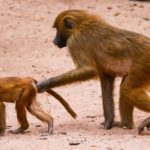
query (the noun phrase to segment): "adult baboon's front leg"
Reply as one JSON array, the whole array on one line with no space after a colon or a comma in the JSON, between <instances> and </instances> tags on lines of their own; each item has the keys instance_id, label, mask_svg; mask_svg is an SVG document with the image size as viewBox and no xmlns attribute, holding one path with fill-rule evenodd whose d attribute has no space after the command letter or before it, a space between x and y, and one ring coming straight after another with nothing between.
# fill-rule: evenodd
<instances>
[{"instance_id":1,"label":"adult baboon's front leg","mask_svg":"<svg viewBox=\"0 0 150 150\"><path fill-rule=\"evenodd\" d=\"M86 68L79 67L75 69L67 72L61 75L59 75L55 77L53 77L47 80L40 82L37 83L38 93L46 91L47 89L56 87L68 84L70 84L77 81L84 81L89 79L95 76L96 74L96 73L93 69L86 67L88 68Z\"/></svg>"},{"instance_id":2,"label":"adult baboon's front leg","mask_svg":"<svg viewBox=\"0 0 150 150\"><path fill-rule=\"evenodd\" d=\"M104 124L104 129L109 129L113 127L114 121L114 109L113 94L113 90L114 78L109 75L105 74L103 74L101 75L100 76L101 81L102 93L103 107L104 111L104 115L105 119Z\"/></svg>"}]
</instances>

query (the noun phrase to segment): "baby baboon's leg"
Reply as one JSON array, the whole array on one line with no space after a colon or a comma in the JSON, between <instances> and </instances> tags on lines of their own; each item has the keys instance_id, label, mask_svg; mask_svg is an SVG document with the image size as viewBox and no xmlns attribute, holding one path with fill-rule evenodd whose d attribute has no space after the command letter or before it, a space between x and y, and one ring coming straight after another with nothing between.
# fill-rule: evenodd
<instances>
[{"instance_id":1,"label":"baby baboon's leg","mask_svg":"<svg viewBox=\"0 0 150 150\"><path fill-rule=\"evenodd\" d=\"M27 119L26 113L26 109L25 109L27 104L29 100L31 95L29 94L30 90L31 89L26 88L22 90L18 99L16 102L16 109L18 122L20 123L20 127L15 130L11 131L13 134L23 133L29 126Z\"/></svg>"},{"instance_id":2,"label":"baby baboon's leg","mask_svg":"<svg viewBox=\"0 0 150 150\"><path fill-rule=\"evenodd\" d=\"M31 104L27 106L28 111L33 115L35 116L40 120L47 123L48 125L48 133L52 133L53 127L53 121L54 123L53 117L48 114L42 110L37 102L38 101L32 100L32 103Z\"/></svg>"},{"instance_id":3,"label":"baby baboon's leg","mask_svg":"<svg viewBox=\"0 0 150 150\"><path fill-rule=\"evenodd\" d=\"M22 102L18 101L17 103L16 101L16 106L17 118L20 124L20 127L15 130L11 131L11 132L15 134L21 133L25 132L23 131L26 130L29 126L26 115L26 112L24 104Z\"/></svg>"}]
</instances>

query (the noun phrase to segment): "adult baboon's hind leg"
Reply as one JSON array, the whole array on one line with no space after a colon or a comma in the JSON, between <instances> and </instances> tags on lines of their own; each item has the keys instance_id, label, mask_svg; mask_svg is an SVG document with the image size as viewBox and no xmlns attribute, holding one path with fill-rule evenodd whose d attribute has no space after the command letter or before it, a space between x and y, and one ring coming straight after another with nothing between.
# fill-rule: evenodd
<instances>
[{"instance_id":1,"label":"adult baboon's hind leg","mask_svg":"<svg viewBox=\"0 0 150 150\"><path fill-rule=\"evenodd\" d=\"M134 108L133 105L131 105L127 102L126 97L122 94L124 93L121 93L119 102L120 112L121 120L120 127L125 127L129 129L132 129L134 124L133 121L133 112Z\"/></svg>"},{"instance_id":2,"label":"adult baboon's hind leg","mask_svg":"<svg viewBox=\"0 0 150 150\"><path fill-rule=\"evenodd\" d=\"M134 106L128 103L126 95L127 94L125 89L126 87L126 81L127 75L123 77L120 88L120 94L119 103L119 107L121 119L120 127L128 127L126 128L130 129L132 128L134 123L133 122L133 114Z\"/></svg>"},{"instance_id":3,"label":"adult baboon's hind leg","mask_svg":"<svg viewBox=\"0 0 150 150\"><path fill-rule=\"evenodd\" d=\"M144 70L138 66L137 67L135 66L128 74L121 85L120 100L120 106L121 120L122 126L126 126L128 128L132 127L133 113L133 108L134 106L140 109L141 110L148 112L150 112L150 98L147 94L146 91L149 85L150 81L149 77L150 73L149 69ZM141 73L135 75L136 70L137 70ZM149 125L147 120L144 124L143 122L143 127L145 124ZM141 127L140 129L142 129Z\"/></svg>"}]
</instances>

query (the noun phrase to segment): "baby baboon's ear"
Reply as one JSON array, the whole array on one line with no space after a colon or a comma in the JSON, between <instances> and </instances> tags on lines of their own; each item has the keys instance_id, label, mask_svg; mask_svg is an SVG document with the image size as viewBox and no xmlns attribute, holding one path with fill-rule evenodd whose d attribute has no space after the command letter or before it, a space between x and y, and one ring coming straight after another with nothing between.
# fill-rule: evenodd
<instances>
[{"instance_id":1,"label":"baby baboon's ear","mask_svg":"<svg viewBox=\"0 0 150 150\"><path fill-rule=\"evenodd\" d=\"M71 18L67 17L65 18L64 19L64 24L67 29L73 29L75 24L73 20Z\"/></svg>"}]
</instances>

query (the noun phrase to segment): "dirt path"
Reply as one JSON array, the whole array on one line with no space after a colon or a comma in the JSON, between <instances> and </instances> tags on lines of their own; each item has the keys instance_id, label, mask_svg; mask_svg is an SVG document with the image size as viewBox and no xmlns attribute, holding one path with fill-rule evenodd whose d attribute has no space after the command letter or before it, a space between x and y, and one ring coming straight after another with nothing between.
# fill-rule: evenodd
<instances>
[{"instance_id":1,"label":"dirt path","mask_svg":"<svg viewBox=\"0 0 150 150\"><path fill-rule=\"evenodd\" d=\"M32 76L38 80L42 80L66 71L73 68L73 64L66 49L59 49L53 45L52 40L56 31L51 28L55 17L60 11L68 9L87 9L102 16L105 19L113 25L150 36L150 2L139 2L124 0L52 0L0 0L0 76ZM146 132L144 136L138 136L136 128L142 120L150 115L136 109L134 114L135 128L131 130L115 128L108 131L104 130L100 125L104 118L103 118L100 83L97 81L90 81L79 84L75 84L62 87L56 89L63 97L67 99L78 115L78 118L75 120L70 117L62 106L53 98L43 94L39 95L38 98L43 108L51 113L55 119L54 134L50 136L46 134L47 126L32 116L28 115L30 127L24 135L11 135L8 131L17 127L17 123L14 104L7 104L7 123L8 127L5 137L0 138L0 150L44 150L48 149L53 150L78 150L82 149L87 150L150 150L150 133ZM116 120L119 120L118 101L119 79L116 79L115 94Z\"/></svg>"}]
</instances>

